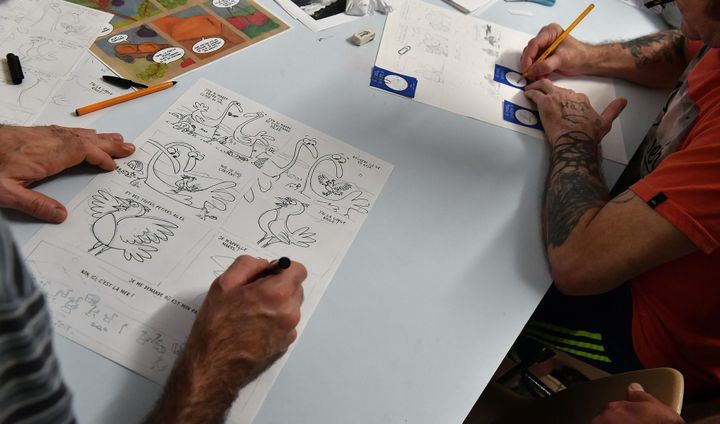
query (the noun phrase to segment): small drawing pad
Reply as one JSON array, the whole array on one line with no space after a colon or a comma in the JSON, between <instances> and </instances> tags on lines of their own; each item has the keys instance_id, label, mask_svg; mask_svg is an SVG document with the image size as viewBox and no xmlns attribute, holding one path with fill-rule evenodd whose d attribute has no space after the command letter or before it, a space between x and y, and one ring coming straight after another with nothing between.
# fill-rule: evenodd
<instances>
[{"instance_id":1,"label":"small drawing pad","mask_svg":"<svg viewBox=\"0 0 720 424\"><path fill-rule=\"evenodd\" d=\"M392 72L376 66L373 67L370 85L387 91L407 97L412 98L414 97L418 82L416 78Z\"/></svg>"},{"instance_id":2,"label":"small drawing pad","mask_svg":"<svg viewBox=\"0 0 720 424\"><path fill-rule=\"evenodd\" d=\"M524 91L524 87L528 84L526 78L522 77L522 73L506 67L496 64L494 72L494 80L501 83Z\"/></svg>"},{"instance_id":3,"label":"small drawing pad","mask_svg":"<svg viewBox=\"0 0 720 424\"><path fill-rule=\"evenodd\" d=\"M543 130L539 115L537 111L519 106L506 100L503 103L503 120L526 127L541 130Z\"/></svg>"}]
</instances>

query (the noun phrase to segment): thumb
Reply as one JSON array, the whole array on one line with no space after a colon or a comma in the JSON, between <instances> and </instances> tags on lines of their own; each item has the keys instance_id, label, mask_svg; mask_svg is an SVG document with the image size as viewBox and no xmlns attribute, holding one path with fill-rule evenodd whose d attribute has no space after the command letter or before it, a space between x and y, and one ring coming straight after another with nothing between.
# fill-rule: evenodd
<instances>
[{"instance_id":1,"label":"thumb","mask_svg":"<svg viewBox=\"0 0 720 424\"><path fill-rule=\"evenodd\" d=\"M6 187L9 200L6 205L11 208L16 209L38 219L49 222L60 223L64 221L67 216L67 212L64 206L56 200L49 197L43 194L26 188L18 184Z\"/></svg>"},{"instance_id":2,"label":"thumb","mask_svg":"<svg viewBox=\"0 0 720 424\"><path fill-rule=\"evenodd\" d=\"M608 132L613 122L617 118L627 105L628 102L626 98L617 98L608 105L602 113L600 117L603 126L607 128Z\"/></svg>"},{"instance_id":3,"label":"thumb","mask_svg":"<svg viewBox=\"0 0 720 424\"><path fill-rule=\"evenodd\" d=\"M644 388L638 383L632 383L628 386L627 395L627 400L631 402L656 401L654 397L648 393L644 391Z\"/></svg>"}]
</instances>

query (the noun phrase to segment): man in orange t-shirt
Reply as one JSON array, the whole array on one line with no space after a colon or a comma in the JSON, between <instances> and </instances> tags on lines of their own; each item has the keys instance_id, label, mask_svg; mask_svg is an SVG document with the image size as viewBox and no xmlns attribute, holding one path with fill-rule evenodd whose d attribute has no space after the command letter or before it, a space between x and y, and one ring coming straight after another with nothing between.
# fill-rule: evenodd
<instances>
[{"instance_id":1,"label":"man in orange t-shirt","mask_svg":"<svg viewBox=\"0 0 720 424\"><path fill-rule=\"evenodd\" d=\"M720 2L713 0L676 0L683 18L681 31L668 31L621 43L590 46L569 36L547 60L532 63L563 31L556 23L543 28L524 50L520 64L536 82L526 86L526 96L537 104L551 151L543 214L543 229L554 284L524 330L521 336L566 351L613 373L645 367L672 366L683 373L690 396L720 389L720 186ZM551 73L610 76L654 87L676 88L613 190L608 190L601 173L598 145L626 104L626 99L617 99L598 115L584 95L554 86L546 77Z\"/></svg>"}]
</instances>

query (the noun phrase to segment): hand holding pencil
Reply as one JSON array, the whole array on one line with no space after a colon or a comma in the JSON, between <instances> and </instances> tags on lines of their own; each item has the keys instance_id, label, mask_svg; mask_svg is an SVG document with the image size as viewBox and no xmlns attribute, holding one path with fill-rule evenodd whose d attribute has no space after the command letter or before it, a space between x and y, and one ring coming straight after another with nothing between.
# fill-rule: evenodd
<instances>
[{"instance_id":1,"label":"hand holding pencil","mask_svg":"<svg viewBox=\"0 0 720 424\"><path fill-rule=\"evenodd\" d=\"M531 39L523 51L520 64L520 68L524 71L529 78L535 80L544 78L553 72L558 72L565 75L574 75L585 74L584 70L588 62L587 59L590 55L591 46L581 42L569 35L571 30L595 7L591 4L566 30L556 23L550 24L541 29L537 36Z\"/></svg>"}]
</instances>

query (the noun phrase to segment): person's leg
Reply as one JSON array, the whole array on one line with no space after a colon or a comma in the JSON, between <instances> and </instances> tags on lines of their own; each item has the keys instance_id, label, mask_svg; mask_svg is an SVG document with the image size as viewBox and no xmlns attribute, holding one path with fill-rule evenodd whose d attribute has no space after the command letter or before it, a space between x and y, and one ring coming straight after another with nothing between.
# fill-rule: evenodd
<instances>
[{"instance_id":1,"label":"person's leg","mask_svg":"<svg viewBox=\"0 0 720 424\"><path fill-rule=\"evenodd\" d=\"M510 352L509 357L525 358L532 354L543 345L569 354L587 363L610 373L624 372L643 368L634 351L632 341L632 299L629 285L625 284L610 292L595 296L565 296L552 286L524 328Z\"/></svg>"}]
</instances>

